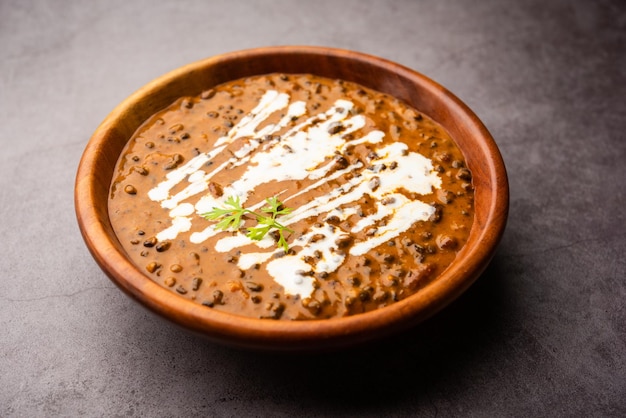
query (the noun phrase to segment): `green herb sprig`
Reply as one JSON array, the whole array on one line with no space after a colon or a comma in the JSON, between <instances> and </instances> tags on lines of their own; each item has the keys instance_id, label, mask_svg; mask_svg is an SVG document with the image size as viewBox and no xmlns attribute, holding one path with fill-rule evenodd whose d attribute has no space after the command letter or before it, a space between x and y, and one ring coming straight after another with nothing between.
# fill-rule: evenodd
<instances>
[{"instance_id":1,"label":"green herb sprig","mask_svg":"<svg viewBox=\"0 0 626 418\"><path fill-rule=\"evenodd\" d=\"M247 236L254 240L261 240L269 232L273 229L277 230L279 235L278 246L287 252L289 247L284 234L287 232L292 233L294 232L276 220L279 216L286 215L292 212L292 209L284 206L276 197L272 197L265 200L266 205L260 209L263 214L244 208L241 204L239 197L229 196L223 204L227 207L221 208L217 207L208 212L201 214L201 216L208 220L220 220L214 227L221 230L238 229L242 222L242 218L246 215L252 216L256 221L258 225L247 228Z\"/></svg>"}]
</instances>

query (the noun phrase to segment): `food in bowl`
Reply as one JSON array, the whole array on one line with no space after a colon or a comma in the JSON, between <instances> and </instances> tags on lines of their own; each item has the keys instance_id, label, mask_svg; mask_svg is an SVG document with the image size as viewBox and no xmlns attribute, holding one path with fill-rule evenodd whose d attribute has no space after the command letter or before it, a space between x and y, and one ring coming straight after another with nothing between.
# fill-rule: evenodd
<instances>
[{"instance_id":1,"label":"food in bowl","mask_svg":"<svg viewBox=\"0 0 626 418\"><path fill-rule=\"evenodd\" d=\"M254 318L292 320L339 318L375 310L402 301L437 279L468 240L474 217L474 193L471 173L460 150L443 126L400 100L355 83L307 74L271 74L246 77L215 86L196 97L182 97L147 120L135 133L121 153L112 179L108 204L111 224L130 260L150 278L173 293L211 309Z\"/></svg>"}]
</instances>

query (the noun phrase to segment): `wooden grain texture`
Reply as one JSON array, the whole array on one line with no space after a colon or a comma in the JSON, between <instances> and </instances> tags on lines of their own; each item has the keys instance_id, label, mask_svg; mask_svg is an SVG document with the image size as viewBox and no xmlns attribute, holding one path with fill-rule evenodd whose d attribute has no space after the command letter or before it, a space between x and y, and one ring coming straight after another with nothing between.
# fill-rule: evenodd
<instances>
[{"instance_id":1,"label":"wooden grain texture","mask_svg":"<svg viewBox=\"0 0 626 418\"><path fill-rule=\"evenodd\" d=\"M75 207L80 230L91 253L104 272L126 293L153 312L193 332L222 343L255 349L274 350L327 350L362 343L398 332L428 318L458 297L478 278L491 259L504 230L508 212L508 185L506 171L496 144L486 128L469 108L443 87L415 71L389 61L351 51L317 47L296 47L287 46L254 49L221 55L187 65L169 73L146 85L116 107L97 129L86 147L78 169L75 187ZM274 72L293 73L308 73L356 82L403 100L440 123L453 137L464 154L472 174L475 191L475 220L468 241L455 260L440 277L411 297L385 308L346 318L294 322L261 320L236 316L212 310L180 297L161 287L144 275L128 260L111 227L107 209L109 188L117 159L126 143L140 124L150 116L183 95L196 95L215 85L238 78Z\"/></svg>"}]
</instances>

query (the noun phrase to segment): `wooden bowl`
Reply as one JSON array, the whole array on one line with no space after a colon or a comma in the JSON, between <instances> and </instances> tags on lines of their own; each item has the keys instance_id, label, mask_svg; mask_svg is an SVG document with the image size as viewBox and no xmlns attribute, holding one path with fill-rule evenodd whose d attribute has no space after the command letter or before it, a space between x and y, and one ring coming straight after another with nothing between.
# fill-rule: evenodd
<instances>
[{"instance_id":1,"label":"wooden bowl","mask_svg":"<svg viewBox=\"0 0 626 418\"><path fill-rule=\"evenodd\" d=\"M508 210L508 183L504 165L494 140L476 115L448 90L417 72L383 59L350 51L316 47L295 47L286 46L253 49L216 56L181 67L147 84L116 107L97 129L87 145L79 165L75 187L75 206L78 221L83 238L96 261L113 282L134 299L155 313L189 330L217 341L240 347L271 350L325 350L362 343L401 331L422 321L446 306L461 294L479 277L491 259L505 227ZM455 260L441 276L409 298L375 311L344 318L303 321L278 321L247 318L212 310L177 295L155 283L129 261L111 226L107 207L110 185L118 157L135 130L150 116L184 95L196 95L217 84L243 77L274 72L313 74L352 81L399 98L431 117L445 128L460 147L472 172L475 191L475 217L468 241Z\"/></svg>"}]
</instances>

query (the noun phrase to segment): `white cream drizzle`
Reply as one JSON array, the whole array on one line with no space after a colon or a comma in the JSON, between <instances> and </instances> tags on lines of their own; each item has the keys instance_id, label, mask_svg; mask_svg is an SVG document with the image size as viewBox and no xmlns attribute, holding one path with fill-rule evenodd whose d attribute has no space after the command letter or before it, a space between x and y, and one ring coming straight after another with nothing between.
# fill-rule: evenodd
<instances>
[{"instance_id":1,"label":"white cream drizzle","mask_svg":"<svg viewBox=\"0 0 626 418\"><path fill-rule=\"evenodd\" d=\"M310 297L314 290L314 275L321 272L330 273L337 270L345 260L346 254L338 248L336 241L346 234L360 232L367 228L375 228L375 232L362 241L357 241L348 249L351 255L362 255L407 230L416 222L427 220L436 209L422 201L409 199L399 189L425 196L441 186L441 181L430 160L417 153L409 152L406 143L394 142L375 150L378 156L367 169L360 162L336 171L328 160L348 146L364 143L379 144L385 135L377 129L359 137L353 135L365 126L366 120L362 115L351 116L352 102L340 99L327 111L310 117L282 134L262 141L258 139L281 131L295 118L306 114L306 104L300 101L289 104L290 95L271 90L265 93L257 106L225 135L217 140L212 151L200 154L167 175L165 180L149 191L148 197L170 210L171 225L157 234L157 240L172 240L180 233L189 231L195 221L206 222L199 215L222 205L228 196L238 196L243 204L257 186L275 181L294 180L318 180L295 194L281 197L282 202L287 202L351 171L359 172L343 185L298 207L290 214L281 218L281 224L290 225L304 219L326 213L326 220L332 216L345 220L359 213L358 200L368 196L375 200L376 212L359 219L349 232L327 224L313 227L291 243L294 254L281 254L270 235L259 241L252 240L238 231L216 241L215 251L224 252L253 245L260 249L274 249L258 252L242 252L238 260L238 267L244 270L263 262L268 272L287 294ZM224 170L247 163L246 171L240 178L223 188L223 195L217 198L206 191L212 178ZM232 151L233 156L208 172L202 168L240 138L242 143L239 149ZM199 244L223 232L215 229L211 223L204 230L191 233L190 242ZM258 127L273 114L287 107L287 113L277 123ZM189 184L172 197L170 191L184 180ZM341 130L333 134L330 128L335 124L341 124ZM342 137L351 133L355 138L347 141ZM199 195L194 204L187 201Z\"/></svg>"}]
</instances>

